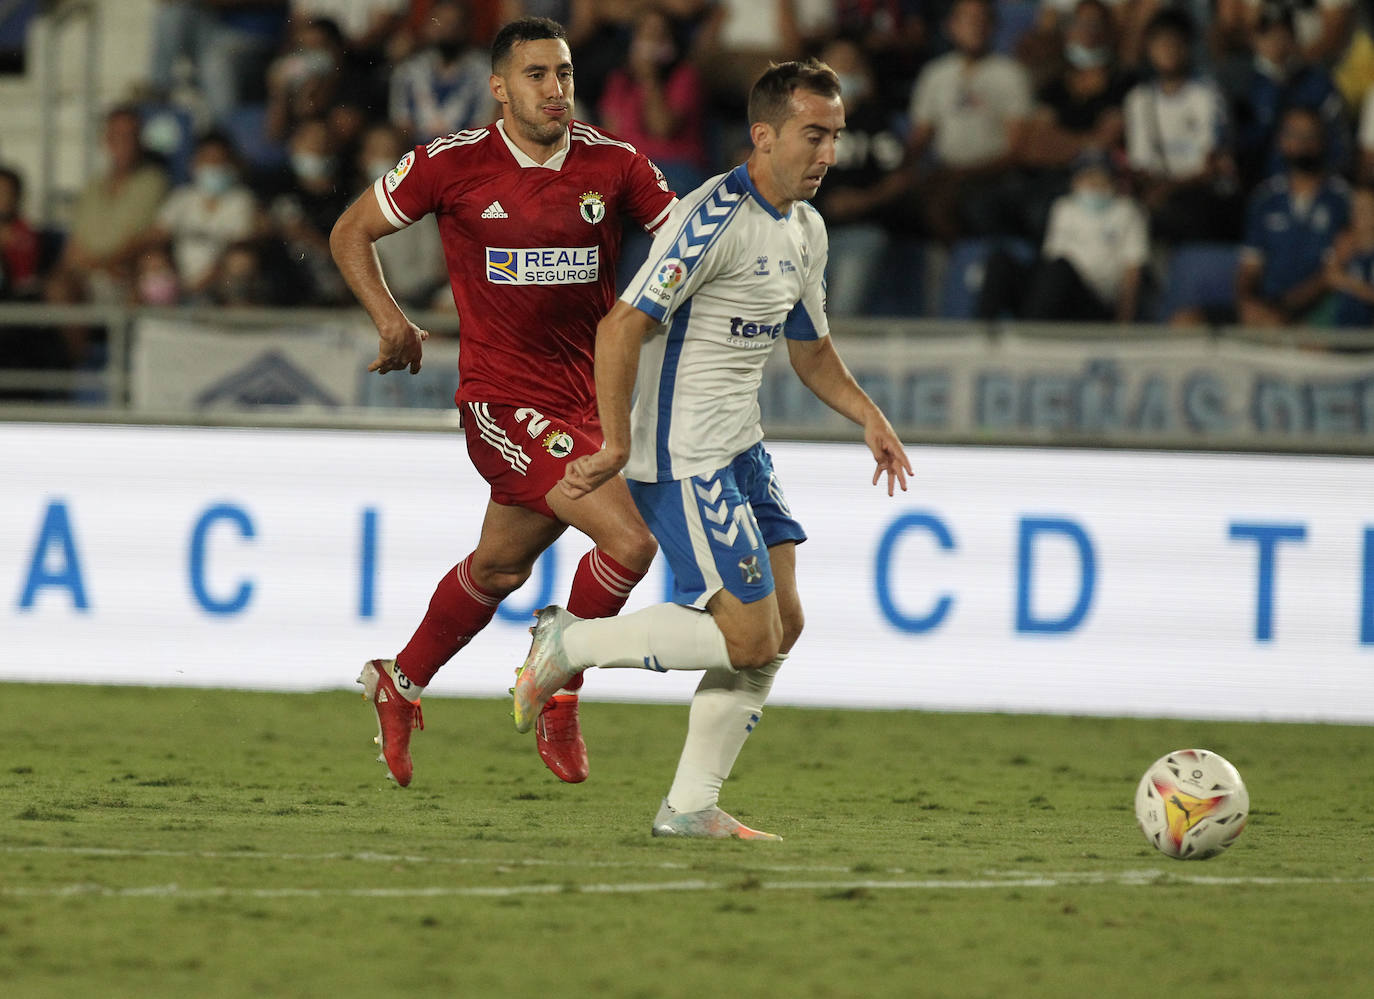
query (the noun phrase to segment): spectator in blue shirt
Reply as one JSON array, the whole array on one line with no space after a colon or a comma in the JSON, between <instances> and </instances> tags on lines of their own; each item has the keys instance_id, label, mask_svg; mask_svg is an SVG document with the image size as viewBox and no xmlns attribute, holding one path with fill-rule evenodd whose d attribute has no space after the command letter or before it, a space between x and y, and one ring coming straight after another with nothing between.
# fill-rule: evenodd
<instances>
[{"instance_id":1,"label":"spectator in blue shirt","mask_svg":"<svg viewBox=\"0 0 1374 999\"><path fill-rule=\"evenodd\" d=\"M495 115L495 103L489 90L490 62L487 53L470 42L465 7L453 0L440 0L433 5L426 23L428 46L395 68L390 81L390 120L415 142L423 142L467 128L489 124Z\"/></svg>"},{"instance_id":2,"label":"spectator in blue shirt","mask_svg":"<svg viewBox=\"0 0 1374 999\"><path fill-rule=\"evenodd\" d=\"M1284 112L1278 135L1278 147L1287 169L1259 186L1252 196L1248 208L1244 243L1237 278L1238 318L1243 325L1272 327L1305 320L1331 289L1325 260L1337 237L1348 224L1350 209L1348 184L1326 172L1324 123L1319 113L1307 107L1293 107Z\"/></svg>"},{"instance_id":3,"label":"spectator in blue shirt","mask_svg":"<svg viewBox=\"0 0 1374 999\"><path fill-rule=\"evenodd\" d=\"M1284 169L1275 139L1283 111L1292 106L1312 108L1322 117L1326 132L1326 166L1334 172L1343 168L1351 150L1343 100L1327 68L1304 61L1295 35L1292 10L1284 7L1265 8L1261 13L1253 34L1253 57L1232 96L1235 118L1237 159L1243 186L1251 190L1261 181Z\"/></svg>"}]
</instances>

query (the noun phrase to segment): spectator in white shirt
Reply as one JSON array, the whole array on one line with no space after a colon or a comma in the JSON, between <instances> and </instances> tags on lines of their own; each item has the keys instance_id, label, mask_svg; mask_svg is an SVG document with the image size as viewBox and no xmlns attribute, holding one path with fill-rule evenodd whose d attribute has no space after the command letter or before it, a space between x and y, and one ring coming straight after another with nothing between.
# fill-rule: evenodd
<instances>
[{"instance_id":1,"label":"spectator in white shirt","mask_svg":"<svg viewBox=\"0 0 1374 999\"><path fill-rule=\"evenodd\" d=\"M1236 184L1236 167L1230 151L1225 98L1213 78L1192 73L1191 47L1195 32L1191 18L1179 8L1166 8L1151 19L1145 34L1145 56L1153 78L1132 88L1124 102L1126 152L1157 238L1169 243L1234 239L1238 236L1241 199Z\"/></svg>"},{"instance_id":2,"label":"spectator in white shirt","mask_svg":"<svg viewBox=\"0 0 1374 999\"><path fill-rule=\"evenodd\" d=\"M1008 220L1009 203L1016 201L1016 154L1033 105L1029 75L1015 59L990 51L996 13L990 0L955 0L945 28L956 49L928 64L917 79L910 106L912 158L931 154L934 169L922 178L920 188L929 234L948 243L964 236L996 234L1017 226Z\"/></svg>"},{"instance_id":3,"label":"spectator in white shirt","mask_svg":"<svg viewBox=\"0 0 1374 999\"><path fill-rule=\"evenodd\" d=\"M243 183L236 153L230 139L219 133L209 133L198 140L192 159L191 182L173 190L162 205L155 224L147 235L148 246L168 246L183 295L191 301L203 297L214 276L221 256L231 244L249 237L259 226L259 207L255 196Z\"/></svg>"},{"instance_id":4,"label":"spectator in white shirt","mask_svg":"<svg viewBox=\"0 0 1374 999\"><path fill-rule=\"evenodd\" d=\"M1055 201L1039 259L1027 266L1006 251L997 251L989 259L976 315L991 320L1008 314L1028 320L1107 321L1132 322L1138 315L1143 270L1149 255L1147 220L1138 202L1117 192L1108 158L1090 153L1082 158L1073 176L1071 191Z\"/></svg>"},{"instance_id":5,"label":"spectator in white shirt","mask_svg":"<svg viewBox=\"0 0 1374 999\"><path fill-rule=\"evenodd\" d=\"M733 115L743 111L742 97L771 63L799 57L806 46L820 41L834 24L835 6L828 0L716 0L705 20L694 46L714 102L720 111Z\"/></svg>"},{"instance_id":6,"label":"spectator in white shirt","mask_svg":"<svg viewBox=\"0 0 1374 999\"><path fill-rule=\"evenodd\" d=\"M338 26L350 50L357 52L371 52L382 48L394 32L401 27L409 6L406 0L290 0L290 10L293 20L327 18Z\"/></svg>"}]
</instances>

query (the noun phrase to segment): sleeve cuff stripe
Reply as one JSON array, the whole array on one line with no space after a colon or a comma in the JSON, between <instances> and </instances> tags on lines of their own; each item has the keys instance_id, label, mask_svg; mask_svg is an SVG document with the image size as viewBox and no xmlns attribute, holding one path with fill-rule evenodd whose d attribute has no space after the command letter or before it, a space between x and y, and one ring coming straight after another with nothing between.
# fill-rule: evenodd
<instances>
[{"instance_id":1,"label":"sleeve cuff stripe","mask_svg":"<svg viewBox=\"0 0 1374 999\"><path fill-rule=\"evenodd\" d=\"M387 221L399 229L413 224L413 220L408 217L397 207L384 186L384 176L374 183L373 190L379 205Z\"/></svg>"},{"instance_id":2,"label":"sleeve cuff stripe","mask_svg":"<svg viewBox=\"0 0 1374 999\"><path fill-rule=\"evenodd\" d=\"M655 219L645 226L647 231L653 233L661 226L678 202L678 198L673 198Z\"/></svg>"}]
</instances>

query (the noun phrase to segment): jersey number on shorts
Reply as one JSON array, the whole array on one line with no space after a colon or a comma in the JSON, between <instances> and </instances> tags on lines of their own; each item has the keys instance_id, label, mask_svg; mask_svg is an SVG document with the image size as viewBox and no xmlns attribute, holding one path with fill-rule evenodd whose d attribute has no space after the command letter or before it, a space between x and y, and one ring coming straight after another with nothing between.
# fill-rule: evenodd
<instances>
[{"instance_id":1,"label":"jersey number on shorts","mask_svg":"<svg viewBox=\"0 0 1374 999\"><path fill-rule=\"evenodd\" d=\"M528 407L515 410L515 419L519 422L529 421L526 427L529 436L533 439L538 439L539 435L548 427L551 421L536 410Z\"/></svg>"}]
</instances>

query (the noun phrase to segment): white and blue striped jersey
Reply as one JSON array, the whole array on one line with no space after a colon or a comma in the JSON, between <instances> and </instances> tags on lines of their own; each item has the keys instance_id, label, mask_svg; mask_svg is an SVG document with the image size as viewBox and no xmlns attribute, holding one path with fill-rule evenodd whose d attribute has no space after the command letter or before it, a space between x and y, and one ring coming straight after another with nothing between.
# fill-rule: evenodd
<instances>
[{"instance_id":1,"label":"white and blue striped jersey","mask_svg":"<svg viewBox=\"0 0 1374 999\"><path fill-rule=\"evenodd\" d=\"M646 261L620 298L661 323L642 347L632 418L631 454L624 475L644 483L676 480L720 469L763 438L758 398L764 364L780 334L792 339L812 340L829 334L824 308L824 281L828 243L823 221L812 205L800 201L782 216L756 190L744 165L712 179L681 200L657 234Z\"/></svg>"}]
</instances>

